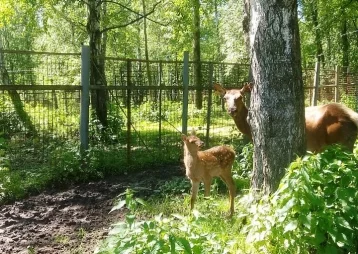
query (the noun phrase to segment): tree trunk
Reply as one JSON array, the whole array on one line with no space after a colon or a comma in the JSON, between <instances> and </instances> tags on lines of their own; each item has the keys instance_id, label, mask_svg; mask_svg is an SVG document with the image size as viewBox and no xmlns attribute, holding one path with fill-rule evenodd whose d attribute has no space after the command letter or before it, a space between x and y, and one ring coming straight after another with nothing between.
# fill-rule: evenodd
<instances>
[{"instance_id":1,"label":"tree trunk","mask_svg":"<svg viewBox=\"0 0 358 254\"><path fill-rule=\"evenodd\" d=\"M243 1L244 7L243 5L244 12L242 24L244 34L245 46L248 55L250 55L250 0L245 0ZM248 76L248 81L251 82L253 81L252 72L252 68L250 64L250 66Z\"/></svg>"},{"instance_id":2,"label":"tree trunk","mask_svg":"<svg viewBox=\"0 0 358 254\"><path fill-rule=\"evenodd\" d=\"M145 50L146 68L148 81L148 85L152 85L152 81L150 67L149 59L148 44L147 27L147 21L146 17L143 18L143 21L144 43L145 47L144 50ZM144 17L146 15L146 9L145 0L142 0L143 13Z\"/></svg>"},{"instance_id":3,"label":"tree trunk","mask_svg":"<svg viewBox=\"0 0 358 254\"><path fill-rule=\"evenodd\" d=\"M202 102L203 98L202 91L203 90L202 85L201 65L200 52L201 52L200 47L200 1L198 0L193 0L193 7L194 11L193 20L193 50L194 72L194 84L196 87L196 92L195 103L197 108L200 109L202 108Z\"/></svg>"},{"instance_id":4,"label":"tree trunk","mask_svg":"<svg viewBox=\"0 0 358 254\"><path fill-rule=\"evenodd\" d=\"M267 193L275 191L285 172L285 168L294 160L297 155L304 155L306 146L305 139L304 96L300 57L300 47L297 14L297 0L278 1L268 0L250 0L250 41L251 63L254 85L251 97L250 109L248 118L252 132L254 147L254 168L252 180L252 188L262 190Z\"/></svg>"},{"instance_id":5,"label":"tree trunk","mask_svg":"<svg viewBox=\"0 0 358 254\"><path fill-rule=\"evenodd\" d=\"M342 65L346 70L349 65L349 41L348 36L347 21L345 12L343 9L342 13L341 36L342 54Z\"/></svg>"},{"instance_id":6,"label":"tree trunk","mask_svg":"<svg viewBox=\"0 0 358 254\"><path fill-rule=\"evenodd\" d=\"M347 23L346 14L344 10L342 10L342 15L341 32L340 30L341 35L341 39L342 57L342 69L341 69L344 81L345 86L344 84L346 94L348 94L349 77L348 69L349 65L349 43L348 34Z\"/></svg>"},{"instance_id":7,"label":"tree trunk","mask_svg":"<svg viewBox=\"0 0 358 254\"><path fill-rule=\"evenodd\" d=\"M317 1L312 2L311 16L314 27L315 36L316 52L316 58L324 67L325 60L323 52L322 41L320 29L318 19L318 6Z\"/></svg>"},{"instance_id":8,"label":"tree trunk","mask_svg":"<svg viewBox=\"0 0 358 254\"><path fill-rule=\"evenodd\" d=\"M12 102L15 111L21 122L27 130L29 135L33 136L37 136L38 134L36 129L33 123L32 122L30 117L24 109L24 105L23 104L20 96L17 90L8 90L8 93ZM11 85L10 78L7 70L5 66L5 61L3 53L0 53L0 84L5 85ZM0 49L2 49L2 42L0 39Z\"/></svg>"},{"instance_id":9,"label":"tree trunk","mask_svg":"<svg viewBox=\"0 0 358 254\"><path fill-rule=\"evenodd\" d=\"M96 0L88 0L88 16L87 31L89 36L90 56L91 61L90 64L90 86L107 86L106 81L104 67L104 50L105 48L101 41L102 34L100 28L101 4ZM97 89L91 91L91 103L92 107L95 111L98 119L104 128L108 127L107 114L107 99L108 95L106 89Z\"/></svg>"},{"instance_id":10,"label":"tree trunk","mask_svg":"<svg viewBox=\"0 0 358 254\"><path fill-rule=\"evenodd\" d=\"M221 45L220 28L218 7L218 3L217 0L215 0L214 3L215 22L216 38L216 48L217 52L215 57L214 60L215 61L219 62L223 60L223 56L221 52Z\"/></svg>"}]
</instances>

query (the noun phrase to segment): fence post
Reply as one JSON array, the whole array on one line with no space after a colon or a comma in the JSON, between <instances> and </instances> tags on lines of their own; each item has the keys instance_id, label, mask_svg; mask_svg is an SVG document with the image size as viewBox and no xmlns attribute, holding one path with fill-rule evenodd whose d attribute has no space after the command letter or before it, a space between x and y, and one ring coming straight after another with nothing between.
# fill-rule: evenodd
<instances>
[{"instance_id":1,"label":"fence post","mask_svg":"<svg viewBox=\"0 0 358 254\"><path fill-rule=\"evenodd\" d=\"M159 64L159 85L158 83L159 87L159 145L161 149L162 143L162 61L160 61Z\"/></svg>"},{"instance_id":2,"label":"fence post","mask_svg":"<svg viewBox=\"0 0 358 254\"><path fill-rule=\"evenodd\" d=\"M184 52L183 67L183 102L182 129L182 133L187 134L188 113L188 96L189 76L189 52L187 51Z\"/></svg>"},{"instance_id":3,"label":"fence post","mask_svg":"<svg viewBox=\"0 0 358 254\"><path fill-rule=\"evenodd\" d=\"M319 91L320 75L320 63L318 60L315 65L315 69L314 84L314 89L312 101L312 106L316 106L317 104L318 95Z\"/></svg>"},{"instance_id":4,"label":"fence post","mask_svg":"<svg viewBox=\"0 0 358 254\"><path fill-rule=\"evenodd\" d=\"M127 110L127 163L130 164L131 160L131 88L132 84L131 79L132 72L131 67L132 67L131 60L127 60L127 98L126 102Z\"/></svg>"},{"instance_id":5,"label":"fence post","mask_svg":"<svg viewBox=\"0 0 358 254\"><path fill-rule=\"evenodd\" d=\"M81 49L81 93L80 97L81 101L80 114L80 147L81 151L88 150L89 136L89 94L90 72L90 50L89 46L83 45Z\"/></svg>"},{"instance_id":6,"label":"fence post","mask_svg":"<svg viewBox=\"0 0 358 254\"><path fill-rule=\"evenodd\" d=\"M209 138L210 128L211 116L212 100L212 96L213 78L213 63L210 63L209 66L209 75L208 79L209 83L208 92L208 102L207 117L206 136L206 140L205 142L207 147L209 147Z\"/></svg>"},{"instance_id":7,"label":"fence post","mask_svg":"<svg viewBox=\"0 0 358 254\"><path fill-rule=\"evenodd\" d=\"M335 102L339 102L340 98L339 91L339 67L337 64L335 67Z\"/></svg>"}]
</instances>

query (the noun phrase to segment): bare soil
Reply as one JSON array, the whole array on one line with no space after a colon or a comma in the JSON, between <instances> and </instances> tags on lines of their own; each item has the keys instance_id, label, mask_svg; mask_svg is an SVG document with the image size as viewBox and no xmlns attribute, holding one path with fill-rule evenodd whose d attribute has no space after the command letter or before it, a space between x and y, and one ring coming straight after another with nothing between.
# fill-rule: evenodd
<instances>
[{"instance_id":1,"label":"bare soil","mask_svg":"<svg viewBox=\"0 0 358 254\"><path fill-rule=\"evenodd\" d=\"M7 205L0 206L0 253L71 253L93 253L98 244L106 237L112 223L122 220L125 214L125 210L121 210L108 214L115 202L117 196L128 188L142 190L138 195L145 198L152 194L160 182L170 179L175 176L184 176L184 170L179 164L120 176L70 187L64 190L48 190L38 195Z\"/></svg>"}]
</instances>

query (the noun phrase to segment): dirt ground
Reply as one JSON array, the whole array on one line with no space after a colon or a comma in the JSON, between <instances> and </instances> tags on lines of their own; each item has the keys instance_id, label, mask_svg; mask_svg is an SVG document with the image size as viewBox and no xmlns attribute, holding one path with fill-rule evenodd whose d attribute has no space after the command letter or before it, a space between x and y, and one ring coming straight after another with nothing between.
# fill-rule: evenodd
<instances>
[{"instance_id":1,"label":"dirt ground","mask_svg":"<svg viewBox=\"0 0 358 254\"><path fill-rule=\"evenodd\" d=\"M49 190L35 196L7 205L0 206L0 253L70 253L92 253L101 240L107 236L110 225L122 219L125 212L120 210L109 214L117 196L128 188L141 189L140 195L145 198L155 189L160 181L169 180L175 176L184 176L184 169L179 165L174 165L122 176L70 187L65 190Z\"/></svg>"}]
</instances>

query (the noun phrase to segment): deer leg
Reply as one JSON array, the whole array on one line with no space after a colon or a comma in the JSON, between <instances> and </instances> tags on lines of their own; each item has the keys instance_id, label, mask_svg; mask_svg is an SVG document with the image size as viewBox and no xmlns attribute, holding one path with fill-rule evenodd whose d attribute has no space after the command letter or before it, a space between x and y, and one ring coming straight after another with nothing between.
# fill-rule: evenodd
<instances>
[{"instance_id":1,"label":"deer leg","mask_svg":"<svg viewBox=\"0 0 358 254\"><path fill-rule=\"evenodd\" d=\"M229 191L230 209L230 217L232 217L234 212L234 199L236 195L236 186L231 174L231 172L224 174L220 176L222 180L226 183L227 186Z\"/></svg>"},{"instance_id":2,"label":"deer leg","mask_svg":"<svg viewBox=\"0 0 358 254\"><path fill-rule=\"evenodd\" d=\"M191 193L191 211L194 207L194 203L195 203L199 188L199 184L200 182L195 181L191 181L192 186Z\"/></svg>"},{"instance_id":3,"label":"deer leg","mask_svg":"<svg viewBox=\"0 0 358 254\"><path fill-rule=\"evenodd\" d=\"M204 196L207 197L210 195L210 189L212 181L212 178L210 177L206 178L205 177L203 181L204 183Z\"/></svg>"}]
</instances>

